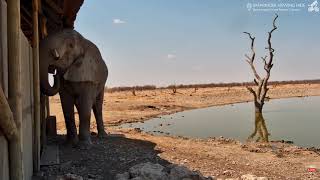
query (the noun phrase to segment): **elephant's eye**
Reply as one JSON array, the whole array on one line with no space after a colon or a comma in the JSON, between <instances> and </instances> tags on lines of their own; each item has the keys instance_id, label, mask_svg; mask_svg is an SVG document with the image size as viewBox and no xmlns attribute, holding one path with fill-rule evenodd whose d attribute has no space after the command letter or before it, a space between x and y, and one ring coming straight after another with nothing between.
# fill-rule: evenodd
<instances>
[{"instance_id":1,"label":"elephant's eye","mask_svg":"<svg viewBox=\"0 0 320 180\"><path fill-rule=\"evenodd\" d=\"M69 43L69 47L72 49L74 47L73 43Z\"/></svg>"}]
</instances>

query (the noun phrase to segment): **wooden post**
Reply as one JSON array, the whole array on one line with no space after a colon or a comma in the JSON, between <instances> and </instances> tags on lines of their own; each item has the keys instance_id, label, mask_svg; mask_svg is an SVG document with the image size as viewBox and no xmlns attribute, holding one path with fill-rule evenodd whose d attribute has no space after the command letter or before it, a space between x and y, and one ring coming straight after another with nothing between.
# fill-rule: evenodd
<instances>
[{"instance_id":1,"label":"wooden post","mask_svg":"<svg viewBox=\"0 0 320 180\"><path fill-rule=\"evenodd\" d=\"M8 41L8 58L9 80L8 84L9 88L9 101L18 132L18 138L14 141L9 141L10 175L10 180L20 180L24 179L23 171L22 152L22 134L21 130L22 118L22 105L21 82L21 66L20 43L20 35L21 31L20 26L20 0L8 0L7 3L7 17L8 29L7 33Z\"/></svg>"},{"instance_id":2,"label":"wooden post","mask_svg":"<svg viewBox=\"0 0 320 180\"><path fill-rule=\"evenodd\" d=\"M45 95L41 94L40 95L40 107L41 105L40 111L41 127L41 145L43 148L46 144L46 117L45 100Z\"/></svg>"},{"instance_id":3,"label":"wooden post","mask_svg":"<svg viewBox=\"0 0 320 180\"><path fill-rule=\"evenodd\" d=\"M33 168L34 172L36 172L40 171L40 157L41 143L40 138L41 134L40 107L40 91L39 64L39 33L38 26L39 19L38 21L39 5L39 0L34 0L32 1L33 5L33 73L34 105L34 124L33 155Z\"/></svg>"},{"instance_id":4,"label":"wooden post","mask_svg":"<svg viewBox=\"0 0 320 180\"><path fill-rule=\"evenodd\" d=\"M56 116L48 116L46 119L46 130L47 136L49 136L53 137L57 135L56 120Z\"/></svg>"},{"instance_id":5,"label":"wooden post","mask_svg":"<svg viewBox=\"0 0 320 180\"><path fill-rule=\"evenodd\" d=\"M41 136L40 140L41 142L42 148L47 145L46 126L46 118L48 117L48 113L51 113L48 111L49 103L48 98L44 94L40 93L40 116L41 128L40 132ZM40 22L40 29L41 39L43 39L48 35L47 28L47 24L46 26L47 21L46 17L42 14L41 3L41 1L39 1L39 7L40 13L41 13L39 18Z\"/></svg>"},{"instance_id":6,"label":"wooden post","mask_svg":"<svg viewBox=\"0 0 320 180\"><path fill-rule=\"evenodd\" d=\"M49 96L46 96L46 101L45 99L46 103L46 118L50 116L50 100Z\"/></svg>"},{"instance_id":7,"label":"wooden post","mask_svg":"<svg viewBox=\"0 0 320 180\"><path fill-rule=\"evenodd\" d=\"M42 15L40 20L41 34L41 38L44 39L48 34L46 25L47 21L46 17Z\"/></svg>"}]
</instances>

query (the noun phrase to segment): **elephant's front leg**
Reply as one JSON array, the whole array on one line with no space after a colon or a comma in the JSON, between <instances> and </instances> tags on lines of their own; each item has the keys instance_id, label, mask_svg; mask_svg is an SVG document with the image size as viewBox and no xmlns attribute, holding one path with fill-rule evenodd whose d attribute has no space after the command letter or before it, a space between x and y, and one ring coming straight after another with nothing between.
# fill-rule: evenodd
<instances>
[{"instance_id":1,"label":"elephant's front leg","mask_svg":"<svg viewBox=\"0 0 320 180\"><path fill-rule=\"evenodd\" d=\"M79 144L81 148L87 149L92 144L90 136L90 126L91 110L93 103L92 99L87 96L80 96L77 101L76 106L78 110L79 118L80 122L79 127Z\"/></svg>"},{"instance_id":2,"label":"elephant's front leg","mask_svg":"<svg viewBox=\"0 0 320 180\"><path fill-rule=\"evenodd\" d=\"M74 97L66 92L65 90L61 90L59 94L60 96L63 112L65 120L66 127L67 129L67 144L76 145L78 142L77 129L76 129L74 113Z\"/></svg>"}]
</instances>

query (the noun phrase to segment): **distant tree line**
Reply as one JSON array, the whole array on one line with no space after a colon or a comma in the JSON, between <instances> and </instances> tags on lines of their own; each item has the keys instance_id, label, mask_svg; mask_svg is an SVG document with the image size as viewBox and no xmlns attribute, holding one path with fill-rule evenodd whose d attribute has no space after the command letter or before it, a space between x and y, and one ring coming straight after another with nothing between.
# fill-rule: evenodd
<instances>
[{"instance_id":1,"label":"distant tree line","mask_svg":"<svg viewBox=\"0 0 320 180\"><path fill-rule=\"evenodd\" d=\"M109 92L114 92L129 91L134 91L132 90L136 91L149 90L154 90L158 88L154 85L145 85L143 86L128 86L116 87L108 88L107 86L106 91Z\"/></svg>"},{"instance_id":2,"label":"distant tree line","mask_svg":"<svg viewBox=\"0 0 320 180\"><path fill-rule=\"evenodd\" d=\"M175 88L179 89L194 88L203 88L222 87L229 87L242 86L246 87L249 86L253 86L256 84L253 82L234 82L230 83L217 83L199 84L195 84L183 85L185 84L177 85L171 85L163 87L158 87L154 85L134 86L128 86L118 87L106 88L106 91L109 92L131 91L133 90L131 89L135 89L135 91L151 90L160 89L171 89ZM301 80L281 81L272 81L268 82L268 85L278 85L297 84L320 84L320 79L317 79L313 80Z\"/></svg>"}]
</instances>

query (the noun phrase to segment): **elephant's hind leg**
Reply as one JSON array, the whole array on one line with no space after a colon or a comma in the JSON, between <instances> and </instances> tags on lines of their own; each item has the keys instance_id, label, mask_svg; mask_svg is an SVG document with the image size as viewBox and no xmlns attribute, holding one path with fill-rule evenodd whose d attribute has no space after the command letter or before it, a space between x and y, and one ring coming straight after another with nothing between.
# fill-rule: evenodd
<instances>
[{"instance_id":1,"label":"elephant's hind leg","mask_svg":"<svg viewBox=\"0 0 320 180\"><path fill-rule=\"evenodd\" d=\"M69 144L76 145L78 142L77 129L76 129L74 113L74 98L66 92L62 90L60 93L60 96L62 107L65 120L65 122L67 130L67 143Z\"/></svg>"},{"instance_id":2,"label":"elephant's hind leg","mask_svg":"<svg viewBox=\"0 0 320 180\"><path fill-rule=\"evenodd\" d=\"M102 138L107 136L107 132L106 134L103 120L102 108L103 106L104 90L103 89L99 94L96 99L96 101L93 106L93 110L95 117L97 125L98 135L99 138Z\"/></svg>"}]
</instances>

